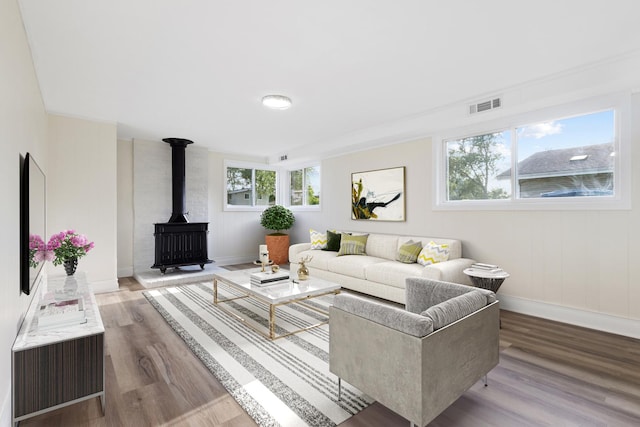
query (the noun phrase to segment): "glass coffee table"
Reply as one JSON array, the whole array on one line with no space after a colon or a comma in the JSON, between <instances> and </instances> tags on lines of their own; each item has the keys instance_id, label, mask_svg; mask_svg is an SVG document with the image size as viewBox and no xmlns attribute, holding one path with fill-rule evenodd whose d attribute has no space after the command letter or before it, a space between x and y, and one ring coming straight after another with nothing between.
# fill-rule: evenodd
<instances>
[{"instance_id":1,"label":"glass coffee table","mask_svg":"<svg viewBox=\"0 0 640 427\"><path fill-rule=\"evenodd\" d=\"M260 286L250 284L250 274L261 271L259 268L215 273L213 283L213 303L224 312L236 318L265 337L272 340L281 338L326 324L328 320L315 324L284 334L276 335L275 327L277 310L278 306L296 303L303 305L307 308L328 316L328 312L308 304L303 301L331 294L339 294L341 285L314 277L304 281L293 280ZM268 333L249 322L243 317L227 309L224 303L243 298L253 298L269 305ZM236 297L220 299L218 293L218 288L220 284L243 294Z\"/></svg>"}]
</instances>

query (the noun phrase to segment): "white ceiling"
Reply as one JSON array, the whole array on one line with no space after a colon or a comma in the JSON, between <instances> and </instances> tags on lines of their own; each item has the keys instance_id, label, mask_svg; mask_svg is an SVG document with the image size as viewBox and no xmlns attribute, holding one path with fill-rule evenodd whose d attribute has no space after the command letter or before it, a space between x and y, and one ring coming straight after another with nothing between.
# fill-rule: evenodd
<instances>
[{"instance_id":1,"label":"white ceiling","mask_svg":"<svg viewBox=\"0 0 640 427\"><path fill-rule=\"evenodd\" d=\"M233 1L211 0L19 0L40 86L47 112L117 123L119 138L157 139L183 136L215 151L266 156L340 140L344 136L420 114L448 105L640 49L640 0L539 0L533 1L493 0L413 0L393 1L371 0L345 1L255 0ZM294 106L288 111L267 110L260 104L261 97L272 92L291 96Z\"/></svg>"}]
</instances>

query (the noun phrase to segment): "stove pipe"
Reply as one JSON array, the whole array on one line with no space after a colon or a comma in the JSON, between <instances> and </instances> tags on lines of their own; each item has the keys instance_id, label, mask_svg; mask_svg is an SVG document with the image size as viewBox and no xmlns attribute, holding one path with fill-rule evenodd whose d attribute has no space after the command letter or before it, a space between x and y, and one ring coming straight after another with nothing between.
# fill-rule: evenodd
<instances>
[{"instance_id":1,"label":"stove pipe","mask_svg":"<svg viewBox=\"0 0 640 427\"><path fill-rule=\"evenodd\" d=\"M185 215L186 198L185 187L185 149L188 144L192 144L194 141L180 138L166 138L162 140L172 146L172 214L168 222L171 223L187 223L188 221Z\"/></svg>"}]
</instances>

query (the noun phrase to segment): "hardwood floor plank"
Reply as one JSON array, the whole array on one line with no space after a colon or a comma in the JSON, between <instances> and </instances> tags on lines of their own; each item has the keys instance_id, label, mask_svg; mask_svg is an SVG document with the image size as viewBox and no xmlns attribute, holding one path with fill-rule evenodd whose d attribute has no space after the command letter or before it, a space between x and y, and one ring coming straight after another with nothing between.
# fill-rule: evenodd
<instances>
[{"instance_id":1,"label":"hardwood floor plank","mask_svg":"<svg viewBox=\"0 0 640 427\"><path fill-rule=\"evenodd\" d=\"M640 340L605 333L502 310L501 353L500 363L489 375L489 386L485 388L480 381L431 423L430 427L527 426L640 426ZM141 294L144 289L132 278L121 279L119 292L96 295L105 326L107 415L102 416L98 399L93 399L24 421L24 426L214 426L235 427L256 426L254 422L173 331ZM382 426L386 427L407 426L408 421L378 403L374 404L342 423L344 427ZM245 268L252 265L239 265L231 268Z\"/></svg>"}]
</instances>

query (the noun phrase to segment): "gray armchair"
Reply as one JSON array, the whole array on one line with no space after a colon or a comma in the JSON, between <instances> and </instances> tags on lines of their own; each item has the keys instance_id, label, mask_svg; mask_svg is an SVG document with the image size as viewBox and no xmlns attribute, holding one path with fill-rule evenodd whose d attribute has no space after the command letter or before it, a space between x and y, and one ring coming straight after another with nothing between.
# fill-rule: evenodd
<instances>
[{"instance_id":1,"label":"gray armchair","mask_svg":"<svg viewBox=\"0 0 640 427\"><path fill-rule=\"evenodd\" d=\"M499 307L494 292L467 286L415 277L406 280L406 310L373 299L347 294L338 294L330 308L330 371L418 426L424 426L436 417L499 363Z\"/></svg>"}]
</instances>

